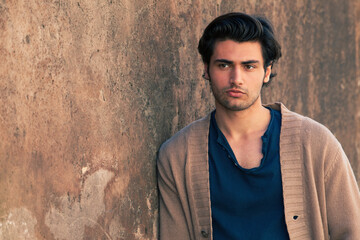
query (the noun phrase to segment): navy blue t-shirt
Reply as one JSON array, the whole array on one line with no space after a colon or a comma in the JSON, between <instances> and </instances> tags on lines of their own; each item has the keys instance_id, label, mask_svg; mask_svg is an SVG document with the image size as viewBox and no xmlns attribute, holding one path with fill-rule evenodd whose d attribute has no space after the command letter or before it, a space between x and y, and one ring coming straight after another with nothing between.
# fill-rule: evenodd
<instances>
[{"instance_id":1,"label":"navy blue t-shirt","mask_svg":"<svg viewBox=\"0 0 360 240\"><path fill-rule=\"evenodd\" d=\"M275 239L280 240L285 239L289 239L285 221L280 165L279 148L279 144L281 124L281 112L270 109L271 115L271 119L268 128L262 138L263 143L262 148L263 157L259 167L248 169L243 168L239 165L233 152L228 142L223 134L218 127L215 118L215 111L212 113L209 134L209 167L213 236L215 240L230 239Z\"/></svg>"}]
</instances>

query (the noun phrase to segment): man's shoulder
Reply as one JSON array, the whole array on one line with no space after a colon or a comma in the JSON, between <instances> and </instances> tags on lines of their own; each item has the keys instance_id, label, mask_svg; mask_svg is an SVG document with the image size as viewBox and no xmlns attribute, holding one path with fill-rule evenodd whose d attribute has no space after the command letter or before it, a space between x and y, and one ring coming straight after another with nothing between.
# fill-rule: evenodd
<instances>
[{"instance_id":1,"label":"man's shoulder","mask_svg":"<svg viewBox=\"0 0 360 240\"><path fill-rule=\"evenodd\" d=\"M289 110L282 104L280 102L278 105L279 110L281 110L282 117L282 121L283 125L282 128L287 128L292 129L296 132L301 135L303 140L311 140L319 142L320 141L329 141L338 144L338 142L335 137L328 128L324 125L311 118L297 113Z\"/></svg>"},{"instance_id":2,"label":"man's shoulder","mask_svg":"<svg viewBox=\"0 0 360 240\"><path fill-rule=\"evenodd\" d=\"M198 142L202 142L207 139L209 130L210 118L210 113L208 115L191 123L179 131L161 145L159 152L173 152L180 149L183 152L188 144L192 144Z\"/></svg>"}]
</instances>

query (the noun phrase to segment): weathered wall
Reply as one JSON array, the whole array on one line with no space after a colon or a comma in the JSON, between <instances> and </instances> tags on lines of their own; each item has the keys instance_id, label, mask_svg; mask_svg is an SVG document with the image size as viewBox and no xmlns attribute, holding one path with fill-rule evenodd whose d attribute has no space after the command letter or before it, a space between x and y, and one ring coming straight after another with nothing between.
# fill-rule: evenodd
<instances>
[{"instance_id":1,"label":"weathered wall","mask_svg":"<svg viewBox=\"0 0 360 240\"><path fill-rule=\"evenodd\" d=\"M206 24L217 15L231 11L246 11L250 13L263 13L272 20L282 45L284 56L276 67L278 74L272 85L264 90L264 102L282 100L291 109L312 117L328 126L339 139L350 159L358 180L360 180L360 23L360 1L314 0L281 1L249 0L240 1L202 0L124 0L70 1L50 0L44 1L0 0L0 239L155 239L157 232L157 198L155 164L156 152L161 143L186 124L208 112L213 104L208 84L201 77L201 62L196 50L198 38Z\"/></svg>"}]
</instances>

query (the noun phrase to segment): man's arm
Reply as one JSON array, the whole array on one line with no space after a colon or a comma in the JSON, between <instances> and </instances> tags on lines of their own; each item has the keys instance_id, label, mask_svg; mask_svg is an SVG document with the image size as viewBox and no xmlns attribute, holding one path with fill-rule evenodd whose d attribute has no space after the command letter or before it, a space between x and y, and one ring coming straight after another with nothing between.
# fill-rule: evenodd
<instances>
[{"instance_id":1,"label":"man's arm","mask_svg":"<svg viewBox=\"0 0 360 240\"><path fill-rule=\"evenodd\" d=\"M159 239L164 240L175 240L177 239L182 240L191 239L186 219L186 215L183 206L183 204L179 196L179 195L172 170L175 166L170 166L169 159L161 148L160 150L157 163L158 177L159 199Z\"/></svg>"},{"instance_id":2,"label":"man's arm","mask_svg":"<svg viewBox=\"0 0 360 240\"><path fill-rule=\"evenodd\" d=\"M360 193L352 170L349 162L341 146L334 160L325 173L325 185L328 223L330 239L360 239Z\"/></svg>"}]
</instances>

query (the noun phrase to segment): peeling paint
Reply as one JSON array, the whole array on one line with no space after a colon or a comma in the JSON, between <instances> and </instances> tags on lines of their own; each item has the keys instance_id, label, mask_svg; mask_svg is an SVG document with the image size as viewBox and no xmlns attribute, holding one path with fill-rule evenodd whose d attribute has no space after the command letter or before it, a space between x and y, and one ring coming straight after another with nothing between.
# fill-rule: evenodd
<instances>
[{"instance_id":1,"label":"peeling paint","mask_svg":"<svg viewBox=\"0 0 360 240\"><path fill-rule=\"evenodd\" d=\"M141 233L141 229L138 227L136 232L134 233L135 239L140 240L145 240L149 238L147 238Z\"/></svg>"},{"instance_id":2,"label":"peeling paint","mask_svg":"<svg viewBox=\"0 0 360 240\"><path fill-rule=\"evenodd\" d=\"M59 208L52 206L50 210L46 215L45 219L45 223L50 229L56 239L76 240L83 239L84 235L85 226L92 227L99 224L96 220L105 212L104 195L104 191L108 183L114 175L113 173L107 170L101 169L88 177L85 181L81 194L80 201L73 201L66 195L65 195L59 199L60 204ZM104 230L104 236L109 234ZM102 229L102 226L97 226Z\"/></svg>"},{"instance_id":3,"label":"peeling paint","mask_svg":"<svg viewBox=\"0 0 360 240\"><path fill-rule=\"evenodd\" d=\"M17 208L11 210L4 220L0 222L0 240L36 240L35 231L35 225L37 224L37 220L29 210L25 208Z\"/></svg>"},{"instance_id":4,"label":"peeling paint","mask_svg":"<svg viewBox=\"0 0 360 240\"><path fill-rule=\"evenodd\" d=\"M125 239L126 235L126 228L120 226L120 220L118 216L114 217L110 224L109 229L109 233L112 239Z\"/></svg>"},{"instance_id":5,"label":"peeling paint","mask_svg":"<svg viewBox=\"0 0 360 240\"><path fill-rule=\"evenodd\" d=\"M82 174L84 175L89 169L89 167L85 166L87 167L83 167L82 170Z\"/></svg>"}]
</instances>

